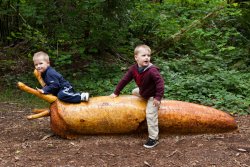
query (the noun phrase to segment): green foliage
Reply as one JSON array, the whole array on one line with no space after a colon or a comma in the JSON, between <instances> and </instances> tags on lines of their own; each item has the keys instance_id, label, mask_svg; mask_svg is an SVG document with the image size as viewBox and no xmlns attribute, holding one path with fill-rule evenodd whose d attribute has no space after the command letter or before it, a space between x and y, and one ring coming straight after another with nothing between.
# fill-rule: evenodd
<instances>
[{"instance_id":1,"label":"green foliage","mask_svg":"<svg viewBox=\"0 0 250 167\"><path fill-rule=\"evenodd\" d=\"M233 113L246 114L250 113L249 108L250 104L250 78L249 74L250 66L249 41L250 37L249 28L249 3L227 5L225 0L216 0L212 1L202 0L197 1L191 0L170 0L157 3L146 0L133 1L125 0L116 0L53 1L22 0L20 1L6 0L1 2L0 21L6 20L14 20L2 25L10 25L9 31L0 30L4 37L9 36L0 43L4 43L6 39L16 47L7 47L0 52L5 57L0 59L0 71L3 75L1 79L7 87L14 88L15 81L22 81L33 87L39 86L32 74L33 65L31 58L34 52L43 50L49 53L52 65L70 81L78 91L88 91L92 96L107 95L111 94L125 71L121 70L121 67L126 69L133 61L133 49L137 44L144 43L150 45L153 50L177 32L183 31L195 21L199 24L183 34L173 45L167 45L159 55L153 55L153 62L161 67L161 71L166 83L165 98L194 102L215 107ZM130 94L135 85L133 81L124 89L123 93ZM201 18L219 8L221 8L210 17L200 22ZM16 44L24 41L23 49L19 49ZM20 59L22 68L18 71L16 66L20 65Z\"/></svg>"},{"instance_id":2,"label":"green foliage","mask_svg":"<svg viewBox=\"0 0 250 167\"><path fill-rule=\"evenodd\" d=\"M233 70L225 70L219 66L216 71L212 69L217 67L217 64L215 64L209 60L207 62L212 65L210 70L207 69L206 63L202 64L198 68L194 65L190 64L191 62L186 59L181 60L169 60L167 63L163 60L157 60L156 62L161 68L165 72L161 72L165 79L165 95L168 99L172 99L193 102L200 104L211 106L233 113L245 114L250 113L250 103L249 99L250 87L250 77L249 73L244 73Z\"/></svg>"},{"instance_id":3,"label":"green foliage","mask_svg":"<svg viewBox=\"0 0 250 167\"><path fill-rule=\"evenodd\" d=\"M107 64L107 62L101 61L93 61L88 68L88 72L78 73L73 73L75 74L71 77L67 77L71 80L72 83L78 91L86 91L90 92L91 96L106 96L111 94L114 90L120 79L125 73L125 71L122 71L119 65L115 64ZM135 85L132 81L130 84L125 87L122 93L127 94L131 94L132 89L136 88L135 87Z\"/></svg>"},{"instance_id":4,"label":"green foliage","mask_svg":"<svg viewBox=\"0 0 250 167\"><path fill-rule=\"evenodd\" d=\"M24 107L28 107L33 109L34 108L48 108L49 106L49 104L47 102L43 101L40 99L33 95L28 94L19 90L15 89L5 88L7 89L1 90L0 96L0 100L1 102L12 103L16 103Z\"/></svg>"}]
</instances>

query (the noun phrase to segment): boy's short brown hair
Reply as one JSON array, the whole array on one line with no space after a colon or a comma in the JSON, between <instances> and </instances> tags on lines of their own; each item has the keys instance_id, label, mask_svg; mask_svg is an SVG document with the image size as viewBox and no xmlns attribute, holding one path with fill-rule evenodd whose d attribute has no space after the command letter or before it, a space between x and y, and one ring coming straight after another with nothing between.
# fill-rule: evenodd
<instances>
[{"instance_id":1,"label":"boy's short brown hair","mask_svg":"<svg viewBox=\"0 0 250 167\"><path fill-rule=\"evenodd\" d=\"M33 62L36 58L40 57L43 57L45 61L49 62L49 58L48 54L42 51L38 51L40 52L36 52L33 57Z\"/></svg>"},{"instance_id":2,"label":"boy's short brown hair","mask_svg":"<svg viewBox=\"0 0 250 167\"><path fill-rule=\"evenodd\" d=\"M143 48L147 50L151 53L151 51L150 47L144 44L143 44L136 46L134 50L134 55L137 55L139 53L139 49L142 48Z\"/></svg>"}]
</instances>

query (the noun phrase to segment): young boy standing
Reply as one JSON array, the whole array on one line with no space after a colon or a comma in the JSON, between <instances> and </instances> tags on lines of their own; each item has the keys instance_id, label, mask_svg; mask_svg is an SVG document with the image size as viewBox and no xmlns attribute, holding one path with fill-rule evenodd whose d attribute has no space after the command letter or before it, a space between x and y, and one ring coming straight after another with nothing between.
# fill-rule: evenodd
<instances>
[{"instance_id":1,"label":"young boy standing","mask_svg":"<svg viewBox=\"0 0 250 167\"><path fill-rule=\"evenodd\" d=\"M151 54L151 50L149 46L145 45L140 45L135 48L134 53L134 58L137 63L130 67L128 71L120 81L117 86L113 94L109 95L112 97L117 97L125 86L133 79L134 79L138 87L133 90L131 94L142 97L147 100L146 115L149 137L147 141L143 146L147 148L151 148L155 147L158 143L159 136L158 119L158 110L160 106L161 100L164 94L164 81L162 77L159 72L159 68L155 66L150 62Z\"/></svg>"},{"instance_id":2,"label":"young boy standing","mask_svg":"<svg viewBox=\"0 0 250 167\"><path fill-rule=\"evenodd\" d=\"M80 94L81 93L76 93L70 83L64 79L62 75L58 73L55 69L53 69L50 65L49 57L47 53L41 51L34 54L33 59L34 65L36 70L41 73L41 76L44 81L46 85L41 89L36 88L40 93L47 94L52 94L56 96L61 100L65 102L74 103L78 103L82 101L88 101L89 97L89 93L85 92Z\"/></svg>"}]
</instances>

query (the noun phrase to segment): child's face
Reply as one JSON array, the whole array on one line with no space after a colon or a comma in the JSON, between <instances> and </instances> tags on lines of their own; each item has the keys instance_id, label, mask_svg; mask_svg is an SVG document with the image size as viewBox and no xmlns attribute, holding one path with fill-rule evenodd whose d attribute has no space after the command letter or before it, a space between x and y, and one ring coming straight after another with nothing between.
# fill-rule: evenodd
<instances>
[{"instance_id":1,"label":"child's face","mask_svg":"<svg viewBox=\"0 0 250 167\"><path fill-rule=\"evenodd\" d=\"M139 50L138 54L135 55L135 59L139 67L145 67L149 65L150 64L151 54L147 49L143 48L139 48Z\"/></svg>"},{"instance_id":2,"label":"child's face","mask_svg":"<svg viewBox=\"0 0 250 167\"><path fill-rule=\"evenodd\" d=\"M49 61L47 61L43 58L45 57L40 56L35 59L34 60L34 64L35 68L37 71L42 73L46 71L46 69L50 66Z\"/></svg>"}]
</instances>

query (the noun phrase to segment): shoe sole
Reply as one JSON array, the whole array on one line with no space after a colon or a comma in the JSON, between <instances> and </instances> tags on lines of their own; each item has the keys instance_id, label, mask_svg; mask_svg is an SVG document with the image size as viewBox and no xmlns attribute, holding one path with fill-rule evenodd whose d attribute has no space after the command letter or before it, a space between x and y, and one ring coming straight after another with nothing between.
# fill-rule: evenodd
<instances>
[{"instance_id":1,"label":"shoe sole","mask_svg":"<svg viewBox=\"0 0 250 167\"><path fill-rule=\"evenodd\" d=\"M154 145L150 146L144 144L143 146L146 148L152 148L158 145L160 143L158 142L157 141Z\"/></svg>"}]
</instances>

